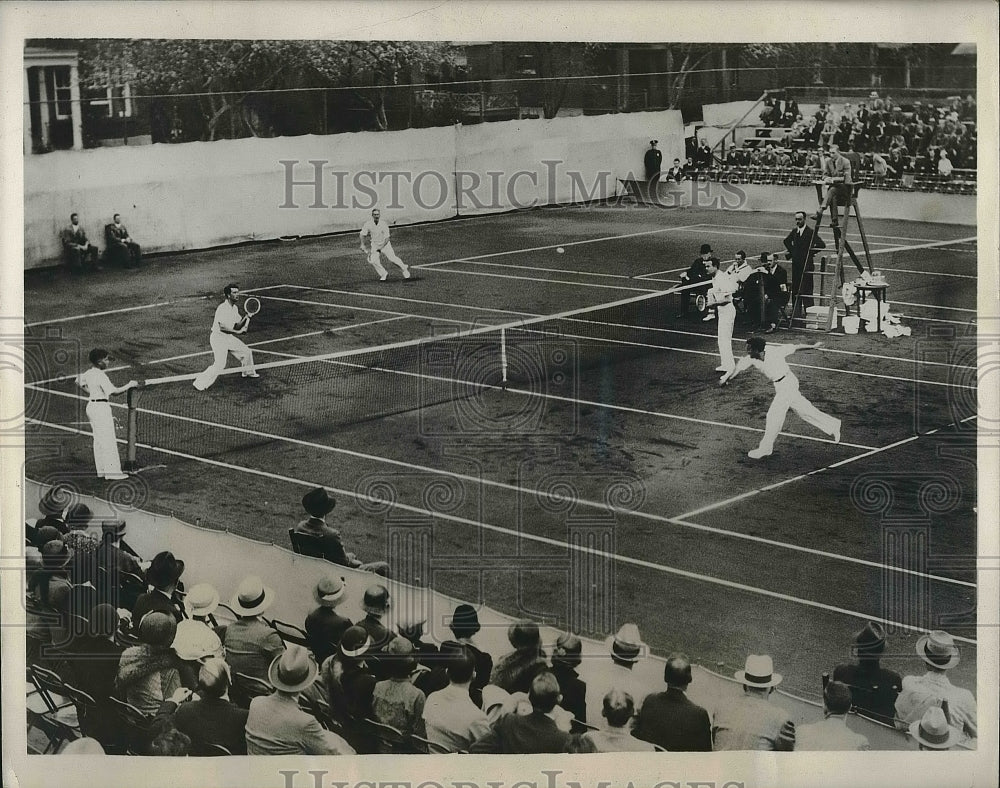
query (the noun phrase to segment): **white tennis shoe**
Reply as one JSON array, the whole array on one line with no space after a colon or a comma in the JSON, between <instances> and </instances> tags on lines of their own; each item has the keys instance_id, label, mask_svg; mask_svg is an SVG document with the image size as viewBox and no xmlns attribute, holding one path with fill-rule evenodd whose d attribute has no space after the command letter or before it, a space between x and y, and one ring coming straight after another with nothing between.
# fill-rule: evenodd
<instances>
[{"instance_id":1,"label":"white tennis shoe","mask_svg":"<svg viewBox=\"0 0 1000 788\"><path fill-rule=\"evenodd\" d=\"M772 452L768 451L764 451L758 448L752 450L748 452L748 457L755 459L760 459L767 456L770 456Z\"/></svg>"},{"instance_id":2,"label":"white tennis shoe","mask_svg":"<svg viewBox=\"0 0 1000 788\"><path fill-rule=\"evenodd\" d=\"M384 282L387 281L388 277L388 275L387 274L379 276L379 280L380 282Z\"/></svg>"},{"instance_id":3,"label":"white tennis shoe","mask_svg":"<svg viewBox=\"0 0 1000 788\"><path fill-rule=\"evenodd\" d=\"M408 267L403 269L403 273L402 274L404 279L410 279L411 277L411 273Z\"/></svg>"},{"instance_id":4,"label":"white tennis shoe","mask_svg":"<svg viewBox=\"0 0 1000 788\"><path fill-rule=\"evenodd\" d=\"M255 372L246 372L242 373L242 377L247 378L259 378L260 376L258 373L254 371Z\"/></svg>"}]
</instances>

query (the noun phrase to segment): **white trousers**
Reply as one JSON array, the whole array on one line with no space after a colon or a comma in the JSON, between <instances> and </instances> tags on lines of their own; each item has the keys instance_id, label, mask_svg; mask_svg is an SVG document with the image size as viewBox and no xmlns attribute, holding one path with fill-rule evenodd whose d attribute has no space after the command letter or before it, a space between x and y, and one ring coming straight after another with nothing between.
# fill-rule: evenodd
<instances>
[{"instance_id":1,"label":"white trousers","mask_svg":"<svg viewBox=\"0 0 1000 788\"><path fill-rule=\"evenodd\" d=\"M395 264L402 272L406 272L408 269L401 259L395 254L391 242L387 242L380 251L372 246L370 251L368 260L380 277L386 277L388 273L381 263L380 255L385 255L386 259Z\"/></svg>"},{"instance_id":2,"label":"white trousers","mask_svg":"<svg viewBox=\"0 0 1000 788\"><path fill-rule=\"evenodd\" d=\"M726 372L732 371L736 365L732 347L732 341L737 311L734 303L719 304L717 308L718 336L718 346L720 357L720 366L724 368Z\"/></svg>"},{"instance_id":3,"label":"white trousers","mask_svg":"<svg viewBox=\"0 0 1000 788\"><path fill-rule=\"evenodd\" d=\"M115 430L115 426L111 408L109 402L96 402L92 401L87 404L86 411L93 434L93 451L97 476L104 477L122 474Z\"/></svg>"},{"instance_id":4,"label":"white trousers","mask_svg":"<svg viewBox=\"0 0 1000 788\"><path fill-rule=\"evenodd\" d=\"M833 437L840 427L841 421L820 411L799 392L798 379L792 374L788 372L782 380L774 384L775 396L768 410L766 417L765 431L758 448L761 452L771 453L774 443L783 426L788 410L791 409L805 421Z\"/></svg>"},{"instance_id":5,"label":"white trousers","mask_svg":"<svg viewBox=\"0 0 1000 788\"><path fill-rule=\"evenodd\" d=\"M254 372L254 365L252 352L236 335L212 332L210 336L210 345L214 355L213 364L194 379L194 387L199 390L204 390L213 385L219 375L226 367L230 351L242 365L243 373Z\"/></svg>"}]
</instances>

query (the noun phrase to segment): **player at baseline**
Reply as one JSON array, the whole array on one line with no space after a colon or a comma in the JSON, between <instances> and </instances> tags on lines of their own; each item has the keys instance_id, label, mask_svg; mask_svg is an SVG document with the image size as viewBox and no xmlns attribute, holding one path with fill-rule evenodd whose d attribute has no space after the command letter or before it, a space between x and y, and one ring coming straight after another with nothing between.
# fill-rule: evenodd
<instances>
[{"instance_id":1,"label":"player at baseline","mask_svg":"<svg viewBox=\"0 0 1000 788\"><path fill-rule=\"evenodd\" d=\"M759 459L772 454L774 443L783 426L788 410L791 409L806 421L831 436L837 444L841 439L841 420L820 411L799 392L798 380L789 368L787 357L798 350L822 347L820 343L793 345L772 345L766 348L766 342L763 337L753 336L747 340L748 355L740 358L733 370L725 374L720 380L720 385L724 386L737 375L752 366L758 369L775 385L775 395L766 415L765 430L758 447L748 452L750 458Z\"/></svg>"},{"instance_id":2,"label":"player at baseline","mask_svg":"<svg viewBox=\"0 0 1000 788\"><path fill-rule=\"evenodd\" d=\"M404 279L409 279L411 275L409 269L395 253L390 240L390 232L388 224L380 221L381 212L376 208L371 211L371 219L365 222L360 232L361 249L366 255L369 263L379 275L379 281L387 281L388 273L381 262L380 255L384 255L388 260L400 268ZM370 249L365 245L366 238L370 239Z\"/></svg>"},{"instance_id":3,"label":"player at baseline","mask_svg":"<svg viewBox=\"0 0 1000 788\"><path fill-rule=\"evenodd\" d=\"M219 375L226 367L230 351L242 363L242 376L247 379L260 377L254 367L252 351L236 335L246 333L249 326L249 318L240 314L237 302L240 292L238 285L232 282L224 288L225 299L216 309L210 335L210 343L214 356L213 363L193 380L193 386L201 392L213 385Z\"/></svg>"}]
</instances>

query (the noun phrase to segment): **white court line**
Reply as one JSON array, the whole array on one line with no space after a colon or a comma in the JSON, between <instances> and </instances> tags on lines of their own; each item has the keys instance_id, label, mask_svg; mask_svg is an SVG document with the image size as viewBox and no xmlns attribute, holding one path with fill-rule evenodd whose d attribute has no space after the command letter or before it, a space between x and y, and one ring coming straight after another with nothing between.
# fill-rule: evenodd
<instances>
[{"instance_id":1,"label":"white court line","mask_svg":"<svg viewBox=\"0 0 1000 788\"><path fill-rule=\"evenodd\" d=\"M913 269L894 268L890 270L895 273L909 273L945 277L969 279L974 280L978 280L978 275L966 275L943 272L935 271L924 271Z\"/></svg>"},{"instance_id":2,"label":"white court line","mask_svg":"<svg viewBox=\"0 0 1000 788\"><path fill-rule=\"evenodd\" d=\"M463 263L472 265L489 266L503 268L518 269L542 272L549 272L570 275L599 277L631 280L632 279L639 278L622 274L614 274L580 270L574 270L523 265L493 262L489 262L463 258L455 261L457 263Z\"/></svg>"},{"instance_id":3,"label":"white court line","mask_svg":"<svg viewBox=\"0 0 1000 788\"><path fill-rule=\"evenodd\" d=\"M657 292L657 289L630 287L622 285L606 285L594 283L522 276L507 274L491 273L479 271L471 271L436 268L436 272L442 273L490 277L511 280L518 280L551 284L562 284L583 287L620 290L648 293ZM462 259L450 262L461 263L471 263L475 261Z\"/></svg>"},{"instance_id":4,"label":"white court line","mask_svg":"<svg viewBox=\"0 0 1000 788\"><path fill-rule=\"evenodd\" d=\"M707 223L700 226L709 227L717 227L758 230L766 230L788 234L792 228L778 228L731 224L721 225ZM873 233L865 233L869 238L886 238L894 240L902 240L922 243L927 242L937 242L943 239L938 239L888 235ZM964 239L960 242L969 242L969 239ZM852 217L856 216L852 211ZM949 244L953 241L947 241Z\"/></svg>"},{"instance_id":5,"label":"white court line","mask_svg":"<svg viewBox=\"0 0 1000 788\"><path fill-rule=\"evenodd\" d=\"M143 305L71 316L29 323L25 323L25 328L79 320L97 317L167 306L191 300L203 300L207 298L206 296L196 296L194 297L184 298L171 301L148 304Z\"/></svg>"},{"instance_id":6,"label":"white court line","mask_svg":"<svg viewBox=\"0 0 1000 788\"><path fill-rule=\"evenodd\" d=\"M431 518L447 520L472 527L567 550L595 556L603 559L743 591L840 614L862 620L874 620L910 631L925 633L929 630L814 601L668 566L537 535L484 522L404 504L397 501L391 504L392 508ZM322 485L338 495L375 504L384 505L384 500L349 490L331 486L324 481L309 481L225 462L143 444L137 444L142 448L191 461L292 484L308 490ZM29 418L28 422L66 432L89 435L84 431ZM972 645L977 645L976 640L955 636L955 640Z\"/></svg>"},{"instance_id":7,"label":"white court line","mask_svg":"<svg viewBox=\"0 0 1000 788\"><path fill-rule=\"evenodd\" d=\"M832 464L752 490L731 497L676 516L669 519L683 522L689 518L715 510L760 494L774 490L789 484L823 472L831 469L838 468L915 441L922 437L935 434L946 428L936 428L921 435L915 435ZM976 418L976 414L959 420L959 425ZM954 581L962 584L975 587L975 583L969 583L962 581Z\"/></svg>"},{"instance_id":8,"label":"white court line","mask_svg":"<svg viewBox=\"0 0 1000 788\"><path fill-rule=\"evenodd\" d=\"M548 245L503 251L478 255L468 255L462 258L429 263L410 265L411 268L423 269L456 262L479 260L502 256L554 249L561 247L567 247L658 234L698 227L701 226L696 224L677 227L668 227L652 230L573 241L556 243Z\"/></svg>"},{"instance_id":9,"label":"white court line","mask_svg":"<svg viewBox=\"0 0 1000 788\"><path fill-rule=\"evenodd\" d=\"M682 267L638 275L632 278L639 279L643 279L658 276L664 274L677 273L682 272L687 270L687 267Z\"/></svg>"},{"instance_id":10,"label":"white court line","mask_svg":"<svg viewBox=\"0 0 1000 788\"><path fill-rule=\"evenodd\" d=\"M439 320L443 322L465 325L474 325L473 321L465 321L445 318L434 316L400 312L384 309L364 307L338 303L316 301L276 296L264 295L260 299L281 302L285 302L311 306L322 306L340 309L395 315L399 318L424 318L432 321ZM357 324L357 326L370 325L367 323ZM339 330L356 326L352 324L351 326L344 327ZM371 321L376 323L381 321Z\"/></svg>"},{"instance_id":11,"label":"white court line","mask_svg":"<svg viewBox=\"0 0 1000 788\"><path fill-rule=\"evenodd\" d=\"M906 320L915 320L927 322L933 322L942 323L965 326L973 325L977 325L977 321L973 319L962 321L925 317L908 314L904 314L899 316Z\"/></svg>"}]
</instances>

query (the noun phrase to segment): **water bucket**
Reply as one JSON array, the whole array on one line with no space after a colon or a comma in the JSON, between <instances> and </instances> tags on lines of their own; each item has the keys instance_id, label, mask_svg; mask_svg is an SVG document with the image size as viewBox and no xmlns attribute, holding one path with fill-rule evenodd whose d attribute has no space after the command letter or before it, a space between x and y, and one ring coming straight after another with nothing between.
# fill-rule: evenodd
<instances>
[{"instance_id":1,"label":"water bucket","mask_svg":"<svg viewBox=\"0 0 1000 788\"><path fill-rule=\"evenodd\" d=\"M845 334L858 334L860 325L860 318L855 315L848 315L843 318L843 326Z\"/></svg>"}]
</instances>

